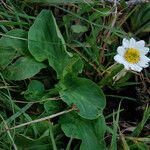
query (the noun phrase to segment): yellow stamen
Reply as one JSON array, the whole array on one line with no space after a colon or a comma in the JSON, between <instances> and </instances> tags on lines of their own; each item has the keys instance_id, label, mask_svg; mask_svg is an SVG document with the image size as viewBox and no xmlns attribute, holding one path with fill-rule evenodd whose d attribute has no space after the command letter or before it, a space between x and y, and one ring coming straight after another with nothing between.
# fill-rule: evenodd
<instances>
[{"instance_id":1,"label":"yellow stamen","mask_svg":"<svg viewBox=\"0 0 150 150\"><path fill-rule=\"evenodd\" d=\"M126 60L127 61L130 63L133 63L134 64L139 62L140 58L140 54L139 50L133 48L129 48L129 50L128 48L124 55L124 57Z\"/></svg>"}]
</instances>

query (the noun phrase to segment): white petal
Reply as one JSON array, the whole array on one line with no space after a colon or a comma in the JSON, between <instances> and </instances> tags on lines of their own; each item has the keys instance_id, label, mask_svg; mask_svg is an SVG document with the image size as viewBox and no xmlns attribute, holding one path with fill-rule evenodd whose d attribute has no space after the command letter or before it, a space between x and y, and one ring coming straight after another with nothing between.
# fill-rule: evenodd
<instances>
[{"instance_id":1,"label":"white petal","mask_svg":"<svg viewBox=\"0 0 150 150\"><path fill-rule=\"evenodd\" d=\"M114 56L115 61L121 64L123 64L126 70L130 70L130 63L129 63L126 61L125 61L123 57L118 54Z\"/></svg>"},{"instance_id":2,"label":"white petal","mask_svg":"<svg viewBox=\"0 0 150 150\"><path fill-rule=\"evenodd\" d=\"M129 42L129 48L134 48L136 46L136 42L135 39L131 38Z\"/></svg>"},{"instance_id":3,"label":"white petal","mask_svg":"<svg viewBox=\"0 0 150 150\"><path fill-rule=\"evenodd\" d=\"M138 48L140 49L137 48L140 52L142 55L146 55L149 51L149 48L147 47L143 47L145 48Z\"/></svg>"},{"instance_id":4,"label":"white petal","mask_svg":"<svg viewBox=\"0 0 150 150\"><path fill-rule=\"evenodd\" d=\"M146 63L150 62L150 58L148 58L148 57L143 55L142 57L141 55L140 61L142 61Z\"/></svg>"},{"instance_id":5,"label":"white petal","mask_svg":"<svg viewBox=\"0 0 150 150\"><path fill-rule=\"evenodd\" d=\"M145 41L143 40L138 41L136 43L136 47L139 48L143 48L145 45Z\"/></svg>"},{"instance_id":6,"label":"white petal","mask_svg":"<svg viewBox=\"0 0 150 150\"><path fill-rule=\"evenodd\" d=\"M149 66L148 62L150 62L150 59L149 58L145 56L141 56L140 61L139 60L138 65L144 68L148 67Z\"/></svg>"},{"instance_id":7,"label":"white petal","mask_svg":"<svg viewBox=\"0 0 150 150\"><path fill-rule=\"evenodd\" d=\"M135 64L131 64L130 66L131 70L138 71L136 72L141 72L142 71L142 67L138 66L140 65Z\"/></svg>"},{"instance_id":8,"label":"white petal","mask_svg":"<svg viewBox=\"0 0 150 150\"><path fill-rule=\"evenodd\" d=\"M123 57L118 54L114 56L115 61L121 64L123 64L126 69L129 68L128 65L128 64L124 59Z\"/></svg>"},{"instance_id":9,"label":"white petal","mask_svg":"<svg viewBox=\"0 0 150 150\"><path fill-rule=\"evenodd\" d=\"M127 70L130 70L131 68L131 66L135 65L128 62L129 61L124 60L124 65Z\"/></svg>"},{"instance_id":10,"label":"white petal","mask_svg":"<svg viewBox=\"0 0 150 150\"><path fill-rule=\"evenodd\" d=\"M119 46L117 49L118 54L122 56L123 56L126 50L123 46Z\"/></svg>"},{"instance_id":11,"label":"white petal","mask_svg":"<svg viewBox=\"0 0 150 150\"><path fill-rule=\"evenodd\" d=\"M123 62L123 57L118 54L114 56L114 60L117 62L122 64Z\"/></svg>"},{"instance_id":12,"label":"white petal","mask_svg":"<svg viewBox=\"0 0 150 150\"><path fill-rule=\"evenodd\" d=\"M129 39L128 41L125 37L122 42L122 45L127 48L129 47Z\"/></svg>"},{"instance_id":13,"label":"white petal","mask_svg":"<svg viewBox=\"0 0 150 150\"><path fill-rule=\"evenodd\" d=\"M145 68L149 66L149 64L142 61L138 62L138 65L144 68Z\"/></svg>"},{"instance_id":14,"label":"white petal","mask_svg":"<svg viewBox=\"0 0 150 150\"><path fill-rule=\"evenodd\" d=\"M130 70L130 63L128 63L123 57L122 61L122 65L123 64L126 70Z\"/></svg>"},{"instance_id":15,"label":"white petal","mask_svg":"<svg viewBox=\"0 0 150 150\"><path fill-rule=\"evenodd\" d=\"M141 56L139 63L138 61L139 66L143 67L144 68L148 67L150 65L148 63L150 62L150 58L149 58L145 56Z\"/></svg>"},{"instance_id":16,"label":"white petal","mask_svg":"<svg viewBox=\"0 0 150 150\"><path fill-rule=\"evenodd\" d=\"M135 71L140 72L141 72L143 68L137 65L135 67Z\"/></svg>"}]
</instances>

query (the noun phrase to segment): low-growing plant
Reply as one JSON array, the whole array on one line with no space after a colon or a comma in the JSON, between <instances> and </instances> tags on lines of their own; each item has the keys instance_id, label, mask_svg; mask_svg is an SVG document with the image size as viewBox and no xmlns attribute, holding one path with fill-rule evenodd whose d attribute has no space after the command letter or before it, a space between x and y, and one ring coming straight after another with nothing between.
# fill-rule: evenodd
<instances>
[{"instance_id":1,"label":"low-growing plant","mask_svg":"<svg viewBox=\"0 0 150 150\"><path fill-rule=\"evenodd\" d=\"M48 1L21 1L9 0L5 2L2 0L0 8L0 17L2 21L0 23L0 84L0 149L31 150L64 150L75 150L79 149L84 150L137 150L148 150L150 142L147 122L150 116L150 110L148 105L149 99L149 85L148 87L150 73L148 68L150 60L146 55L149 50L149 37L148 37L150 18L150 7L149 2L140 6L130 6L124 1L117 3L94 1L96 2L86 2L64 3ZM140 112L140 115L135 113ZM141 112L144 112L142 117ZM145 45L144 39L147 43Z\"/></svg>"}]
</instances>

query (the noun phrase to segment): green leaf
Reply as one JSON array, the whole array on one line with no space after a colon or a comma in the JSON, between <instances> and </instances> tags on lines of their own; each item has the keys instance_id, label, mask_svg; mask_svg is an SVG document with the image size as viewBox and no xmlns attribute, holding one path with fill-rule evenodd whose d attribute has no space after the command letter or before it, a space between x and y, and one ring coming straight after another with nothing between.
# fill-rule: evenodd
<instances>
[{"instance_id":1,"label":"green leaf","mask_svg":"<svg viewBox=\"0 0 150 150\"><path fill-rule=\"evenodd\" d=\"M17 53L19 53L21 55L25 54L29 54L27 40L27 32L23 30L19 29L15 29L13 30L12 30L6 33L6 36L1 38L0 41L0 45L5 46L11 47L17 51Z\"/></svg>"},{"instance_id":2,"label":"green leaf","mask_svg":"<svg viewBox=\"0 0 150 150\"><path fill-rule=\"evenodd\" d=\"M57 138L57 135L63 134L62 133L61 129L59 125L51 125L53 124L49 121L41 121L43 122L39 122L34 124L38 130L39 134L38 133L38 138L34 138L37 137L32 134L34 133L30 131L33 131L29 129L32 129L30 124L26 130L26 135L20 134L16 134L15 139L15 143L16 143L18 148L23 149L25 148L31 150L49 150L53 149L52 146L51 138L53 138L50 136L52 131L53 135L53 136ZM57 139L54 140L57 142ZM23 129L22 131L24 132Z\"/></svg>"},{"instance_id":3,"label":"green leaf","mask_svg":"<svg viewBox=\"0 0 150 150\"><path fill-rule=\"evenodd\" d=\"M105 97L102 91L95 83L90 80L83 78L73 77L69 74L67 75L66 75L64 79L60 84L60 85L62 89L60 92L60 95L63 101L67 103L69 106L74 105L76 105L79 110L79 112L78 112L81 117L88 119L94 119L101 115L103 110L105 106Z\"/></svg>"},{"instance_id":4,"label":"green leaf","mask_svg":"<svg viewBox=\"0 0 150 150\"><path fill-rule=\"evenodd\" d=\"M36 80L32 80L30 84L29 84L27 89L24 94L25 99L31 101L35 101L33 100L37 101L41 99L45 90L44 87L44 86L40 81Z\"/></svg>"},{"instance_id":5,"label":"green leaf","mask_svg":"<svg viewBox=\"0 0 150 150\"><path fill-rule=\"evenodd\" d=\"M131 26L132 30L136 32L136 34L138 34L142 32L149 32L150 30L149 26L150 22L150 16L149 18L150 14L150 3L145 3L145 4L137 6L136 10L134 12L131 16Z\"/></svg>"},{"instance_id":6,"label":"green leaf","mask_svg":"<svg viewBox=\"0 0 150 150\"><path fill-rule=\"evenodd\" d=\"M68 113L70 114L63 115L60 119L61 127L65 134L67 136L72 138L81 139L82 141L80 148L80 150L94 150L105 149L105 147L104 136L106 127L104 119L104 117L102 116L95 120L87 120L83 118L82 118L75 113Z\"/></svg>"},{"instance_id":7,"label":"green leaf","mask_svg":"<svg viewBox=\"0 0 150 150\"><path fill-rule=\"evenodd\" d=\"M50 142L49 144L49 137L47 136L40 137L39 139L33 139L24 135L20 134L17 134L15 138L15 142L19 148L25 148L29 150L36 150L34 149L39 150L43 150L52 149L52 146Z\"/></svg>"},{"instance_id":8,"label":"green leaf","mask_svg":"<svg viewBox=\"0 0 150 150\"><path fill-rule=\"evenodd\" d=\"M44 107L46 111L49 115L57 113L63 110L64 109L63 106L63 102L60 100L61 101L57 100L50 100L44 103Z\"/></svg>"},{"instance_id":9,"label":"green leaf","mask_svg":"<svg viewBox=\"0 0 150 150\"><path fill-rule=\"evenodd\" d=\"M15 49L11 47L1 46L0 44L0 69L2 69L2 70L6 68L13 60L16 56L17 54L15 53L17 53Z\"/></svg>"},{"instance_id":10,"label":"green leaf","mask_svg":"<svg viewBox=\"0 0 150 150\"><path fill-rule=\"evenodd\" d=\"M100 8L96 9L99 15L100 16L104 17L109 15L111 12L110 8Z\"/></svg>"},{"instance_id":11,"label":"green leaf","mask_svg":"<svg viewBox=\"0 0 150 150\"><path fill-rule=\"evenodd\" d=\"M23 30L19 29L14 29L16 30L12 30L6 33L6 35L0 39L0 68L3 69L13 61L13 59L14 59L20 56L20 55L29 54L28 49L27 41L21 40L20 41L20 37L28 38L27 37L27 32Z\"/></svg>"},{"instance_id":12,"label":"green leaf","mask_svg":"<svg viewBox=\"0 0 150 150\"><path fill-rule=\"evenodd\" d=\"M51 12L47 10L43 10L37 17L34 23L31 27L28 34L29 44L29 49L31 53L35 58L36 60L41 62L48 59L49 65L57 72L58 78L62 75L63 71L63 70L68 63L70 59L69 53L66 50L66 45L64 40L60 32L56 23L56 21L52 13L53 12Z\"/></svg>"},{"instance_id":13,"label":"green leaf","mask_svg":"<svg viewBox=\"0 0 150 150\"><path fill-rule=\"evenodd\" d=\"M23 57L19 58L16 62L6 68L3 72L4 77L8 80L23 80L31 77L38 73L41 69L42 68L46 67L45 66L45 65L39 62L35 61L32 57L28 56L29 57Z\"/></svg>"},{"instance_id":14,"label":"green leaf","mask_svg":"<svg viewBox=\"0 0 150 150\"><path fill-rule=\"evenodd\" d=\"M72 25L71 28L74 33L83 33L87 31L89 29L85 26L81 25L77 24L79 25Z\"/></svg>"},{"instance_id":15,"label":"green leaf","mask_svg":"<svg viewBox=\"0 0 150 150\"><path fill-rule=\"evenodd\" d=\"M6 48L2 49L1 50L2 55L4 53L7 58L9 60L5 61L3 59L7 59L4 57L3 57L1 61L3 66L1 66L6 68L2 71L4 78L8 79L9 80L23 80L29 78L30 78L39 72L41 69L47 67L43 63L37 62L30 54L28 50L27 37L27 32L23 30L17 29L18 30L13 30L8 32L4 38L3 36L0 40L0 44Z\"/></svg>"},{"instance_id":16,"label":"green leaf","mask_svg":"<svg viewBox=\"0 0 150 150\"><path fill-rule=\"evenodd\" d=\"M66 74L70 73L71 74L78 75L80 72L81 74L84 66L83 62L80 57L79 55L74 55L71 59L70 61L65 68L63 72L63 78Z\"/></svg>"}]
</instances>

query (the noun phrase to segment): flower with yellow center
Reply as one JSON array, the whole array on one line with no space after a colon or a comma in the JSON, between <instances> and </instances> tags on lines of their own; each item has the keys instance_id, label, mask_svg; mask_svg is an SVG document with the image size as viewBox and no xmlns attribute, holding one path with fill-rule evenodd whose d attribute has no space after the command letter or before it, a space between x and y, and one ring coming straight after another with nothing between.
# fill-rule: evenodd
<instances>
[{"instance_id":1,"label":"flower with yellow center","mask_svg":"<svg viewBox=\"0 0 150 150\"><path fill-rule=\"evenodd\" d=\"M122 44L122 46L119 46L117 49L118 54L114 56L115 61L117 61L119 63L124 65L125 69L129 70L133 70L139 72L141 72L142 69L148 67L149 65L148 63L150 62L150 58L146 57L145 55L149 52L149 48L147 47L145 47L145 42L143 40L137 41L136 40L132 38L129 40L128 40L125 38L124 37Z\"/></svg>"}]
</instances>

